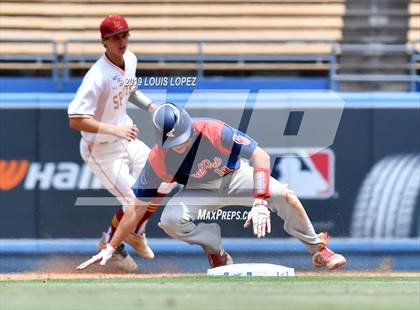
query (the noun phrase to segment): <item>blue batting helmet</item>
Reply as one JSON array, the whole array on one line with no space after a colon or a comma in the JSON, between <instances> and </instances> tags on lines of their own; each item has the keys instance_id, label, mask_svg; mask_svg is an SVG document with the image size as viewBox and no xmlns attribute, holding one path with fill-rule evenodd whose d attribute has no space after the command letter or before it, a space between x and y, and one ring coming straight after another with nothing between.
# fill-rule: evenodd
<instances>
[{"instance_id":1,"label":"blue batting helmet","mask_svg":"<svg viewBox=\"0 0 420 310\"><path fill-rule=\"evenodd\" d=\"M184 143L192 136L192 120L189 114L183 109L172 103L165 103L157 108L154 112L153 117L153 123L156 130L159 145L164 148L170 148L175 147Z\"/></svg>"}]
</instances>

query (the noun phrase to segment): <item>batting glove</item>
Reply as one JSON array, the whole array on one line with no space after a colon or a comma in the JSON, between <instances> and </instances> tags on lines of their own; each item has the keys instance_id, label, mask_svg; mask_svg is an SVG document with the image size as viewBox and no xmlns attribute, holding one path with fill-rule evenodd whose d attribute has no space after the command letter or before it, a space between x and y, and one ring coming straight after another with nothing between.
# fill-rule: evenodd
<instances>
[{"instance_id":1,"label":"batting glove","mask_svg":"<svg viewBox=\"0 0 420 310\"><path fill-rule=\"evenodd\" d=\"M266 200L260 199L255 199L253 206L250 211L247 219L243 227L246 228L253 222L253 232L258 238L265 237L265 235L271 233L271 228L270 211L268 208L268 204Z\"/></svg>"},{"instance_id":2,"label":"batting glove","mask_svg":"<svg viewBox=\"0 0 420 310\"><path fill-rule=\"evenodd\" d=\"M100 261L100 265L104 266L107 262L112 256L116 249L108 243L105 249L102 250L97 254L93 256L88 260L84 262L78 266L77 267L78 270L82 270Z\"/></svg>"}]
</instances>

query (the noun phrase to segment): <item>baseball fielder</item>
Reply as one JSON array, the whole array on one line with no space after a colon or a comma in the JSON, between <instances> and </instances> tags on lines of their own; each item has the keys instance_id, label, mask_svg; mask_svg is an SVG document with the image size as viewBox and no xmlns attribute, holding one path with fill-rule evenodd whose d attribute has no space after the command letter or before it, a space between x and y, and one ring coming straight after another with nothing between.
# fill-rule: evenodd
<instances>
[{"instance_id":1,"label":"baseball fielder","mask_svg":"<svg viewBox=\"0 0 420 310\"><path fill-rule=\"evenodd\" d=\"M108 190L116 197L122 205L113 218L111 226L98 243L99 249L104 248L116 229L127 207L135 197L131 188L143 167L151 149L141 141L137 139L138 129L131 119L127 114L127 106L128 100L147 112L152 112L157 106L137 89L137 84L130 82L136 79L137 58L132 52L127 50L129 28L124 16L110 15L105 18L100 25L100 30L105 53L88 71L75 97L68 107L69 125L72 129L81 131L82 137L80 144L80 152L83 159ZM140 220L124 240L133 247L140 256L146 259L152 259L154 255L153 251L148 247L144 232L146 222L157 207L148 206L145 216ZM121 245L114 254L113 260L120 268L131 271L137 267L135 262L128 254Z\"/></svg>"},{"instance_id":2,"label":"baseball fielder","mask_svg":"<svg viewBox=\"0 0 420 310\"><path fill-rule=\"evenodd\" d=\"M301 203L294 192L278 181L270 176L270 156L260 148L254 140L242 132L233 128L221 121L213 119L191 119L186 111L172 104L166 104L157 108L153 117L153 122L159 137L159 143L153 147L147 163L133 189L137 197L136 207L130 207L113 237L105 249L77 268L82 269L98 261L103 265L133 228L144 213L149 202L156 199L158 185L163 181L167 182L174 181L184 185L184 189L167 203L160 220L160 226L171 237L193 244L201 245L208 256L211 268L233 263L231 256L222 247L220 226L215 223L194 223L200 210L204 209L210 212L226 205L238 204L251 206L248 217L244 225L245 229L252 224L254 234L259 238L271 233L270 211L276 212L284 221L284 229L291 235L306 244L315 266L336 269L345 264L346 260L342 255L334 253L327 247L328 237L326 233L316 233ZM244 160L251 160L252 165Z\"/></svg>"}]
</instances>

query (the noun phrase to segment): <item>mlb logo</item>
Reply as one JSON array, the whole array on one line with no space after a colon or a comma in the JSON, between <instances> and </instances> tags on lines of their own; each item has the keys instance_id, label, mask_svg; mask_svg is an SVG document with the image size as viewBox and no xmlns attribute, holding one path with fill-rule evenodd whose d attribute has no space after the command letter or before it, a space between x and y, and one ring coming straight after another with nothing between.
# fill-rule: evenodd
<instances>
[{"instance_id":1,"label":"mlb logo","mask_svg":"<svg viewBox=\"0 0 420 310\"><path fill-rule=\"evenodd\" d=\"M298 149L294 150L287 150L283 153L272 154L272 158L275 158L274 164L271 175L282 183L288 184L289 188L295 191L300 198L307 199L327 199L334 195L335 189L335 155L331 149L327 149L316 153L310 149Z\"/></svg>"}]
</instances>

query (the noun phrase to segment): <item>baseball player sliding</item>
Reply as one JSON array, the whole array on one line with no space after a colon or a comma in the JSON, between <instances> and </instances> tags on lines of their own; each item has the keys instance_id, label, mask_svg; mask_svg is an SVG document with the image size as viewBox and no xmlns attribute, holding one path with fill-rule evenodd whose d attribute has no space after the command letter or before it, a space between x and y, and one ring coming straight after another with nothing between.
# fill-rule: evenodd
<instances>
[{"instance_id":1,"label":"baseball player sliding","mask_svg":"<svg viewBox=\"0 0 420 310\"><path fill-rule=\"evenodd\" d=\"M245 228L252 224L254 234L259 238L271 233L270 211L276 212L284 221L284 228L288 233L304 243L312 257L313 264L317 267L324 267L335 270L345 264L346 260L342 255L334 253L327 246L329 236L325 233L316 233L301 203L293 191L283 184L270 176L270 156L260 148L254 140L242 132L233 128L221 121L212 119L192 119L186 111L173 104L164 104L156 109L153 116L153 122L159 137L159 143L153 147L146 164L133 188L137 197L135 206L127 208L125 215L113 237L104 249L90 259L78 266L79 270L99 261L103 266L145 214L149 203L155 201L158 194L157 189L160 183L175 181L185 186L177 196L170 199L163 211L160 221L161 228L171 237L193 244L201 245L208 256L211 267L216 267L234 263L231 257L222 247L220 226L215 223L194 223L200 210L212 211L230 204L238 204L251 206L248 218L244 224Z\"/></svg>"},{"instance_id":2,"label":"baseball player sliding","mask_svg":"<svg viewBox=\"0 0 420 310\"><path fill-rule=\"evenodd\" d=\"M109 15L100 23L100 31L105 53L88 71L75 97L68 107L69 124L71 128L81 132L80 152L83 159L108 190L116 197L122 205L115 214L111 226L98 243L100 249L105 248L116 229L126 209L135 197L131 188L144 166L150 151L149 147L137 139L138 129L127 113L128 100L143 110L151 112L157 107L137 89L137 84L123 82L135 79L137 64L137 58L132 52L127 50L129 28L124 16ZM154 255L153 251L148 247L144 232L146 222L156 207L148 206L145 215L123 239L131 245L140 256L146 259L152 259ZM115 267L128 271L136 269L137 265L121 244L116 249L112 258Z\"/></svg>"}]
</instances>

